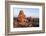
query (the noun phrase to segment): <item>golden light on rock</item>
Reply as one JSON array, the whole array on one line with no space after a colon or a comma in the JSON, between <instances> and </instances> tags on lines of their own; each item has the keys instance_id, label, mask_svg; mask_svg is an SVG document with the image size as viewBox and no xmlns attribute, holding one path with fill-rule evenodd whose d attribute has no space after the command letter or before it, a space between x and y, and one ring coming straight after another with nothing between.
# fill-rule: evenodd
<instances>
[{"instance_id":1,"label":"golden light on rock","mask_svg":"<svg viewBox=\"0 0 46 36\"><path fill-rule=\"evenodd\" d=\"M18 17L18 23L21 25L25 25L25 21L24 23L25 19L25 15L23 11L24 10L20 10Z\"/></svg>"}]
</instances>

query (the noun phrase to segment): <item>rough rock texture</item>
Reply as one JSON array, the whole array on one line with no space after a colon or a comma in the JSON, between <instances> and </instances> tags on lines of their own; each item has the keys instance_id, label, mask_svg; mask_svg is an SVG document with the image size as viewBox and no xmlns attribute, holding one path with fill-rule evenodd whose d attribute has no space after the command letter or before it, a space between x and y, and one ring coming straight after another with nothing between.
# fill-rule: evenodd
<instances>
[{"instance_id":1,"label":"rough rock texture","mask_svg":"<svg viewBox=\"0 0 46 36\"><path fill-rule=\"evenodd\" d=\"M14 27L31 27L33 24L33 19L30 15L30 17L26 17L26 16L23 11L24 10L20 10L19 14L17 18L15 18L13 23L14 25Z\"/></svg>"}]
</instances>

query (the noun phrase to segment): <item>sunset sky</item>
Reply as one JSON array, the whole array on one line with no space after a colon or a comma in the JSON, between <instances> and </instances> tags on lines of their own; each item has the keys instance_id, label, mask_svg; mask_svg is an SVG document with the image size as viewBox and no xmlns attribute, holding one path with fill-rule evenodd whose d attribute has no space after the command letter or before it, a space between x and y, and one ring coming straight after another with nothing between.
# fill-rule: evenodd
<instances>
[{"instance_id":1,"label":"sunset sky","mask_svg":"<svg viewBox=\"0 0 46 36\"><path fill-rule=\"evenodd\" d=\"M17 17L20 11L20 10L24 10L23 11L26 16L26 17L30 17L30 16L35 18L39 18L39 8L18 8L14 7L13 10L13 17Z\"/></svg>"}]
</instances>

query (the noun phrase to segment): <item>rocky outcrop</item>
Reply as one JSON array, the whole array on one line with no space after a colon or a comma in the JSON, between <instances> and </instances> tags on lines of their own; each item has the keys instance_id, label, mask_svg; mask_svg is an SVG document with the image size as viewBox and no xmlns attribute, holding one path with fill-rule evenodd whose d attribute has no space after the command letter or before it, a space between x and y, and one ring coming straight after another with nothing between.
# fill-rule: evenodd
<instances>
[{"instance_id":1,"label":"rocky outcrop","mask_svg":"<svg viewBox=\"0 0 46 36\"><path fill-rule=\"evenodd\" d=\"M23 11L24 10L20 10L18 17L14 19L14 23L13 21L14 27L32 27L33 25L33 19L30 15L30 17L26 17L26 16Z\"/></svg>"}]
</instances>

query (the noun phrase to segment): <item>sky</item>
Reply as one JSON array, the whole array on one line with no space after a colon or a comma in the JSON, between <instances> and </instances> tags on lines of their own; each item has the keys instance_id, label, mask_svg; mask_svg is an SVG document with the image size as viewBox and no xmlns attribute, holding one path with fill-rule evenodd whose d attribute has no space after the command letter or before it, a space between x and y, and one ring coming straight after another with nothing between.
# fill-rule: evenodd
<instances>
[{"instance_id":1,"label":"sky","mask_svg":"<svg viewBox=\"0 0 46 36\"><path fill-rule=\"evenodd\" d=\"M16 17L19 15L20 10L23 10L25 15L27 16L25 17L30 17L30 16L35 18L39 18L39 8L18 8L14 7L13 10L13 16Z\"/></svg>"}]
</instances>

